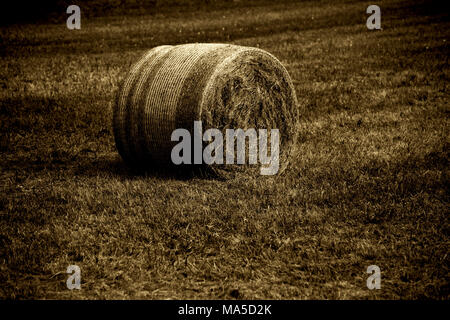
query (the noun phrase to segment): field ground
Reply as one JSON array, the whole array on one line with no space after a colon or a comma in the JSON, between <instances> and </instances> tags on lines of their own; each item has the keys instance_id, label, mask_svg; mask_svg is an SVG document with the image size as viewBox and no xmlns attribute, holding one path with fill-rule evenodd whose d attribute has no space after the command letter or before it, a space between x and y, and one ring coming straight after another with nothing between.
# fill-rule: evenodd
<instances>
[{"instance_id":1,"label":"field ground","mask_svg":"<svg viewBox=\"0 0 450 320\"><path fill-rule=\"evenodd\" d=\"M333 1L329 0L219 8L148 15L94 17L82 20L81 30L71 31L64 24L12 25L1 28L0 95L0 298L81 299L89 298L184 299L234 298L313 299L449 299L449 288L449 74L450 23L448 13L431 1L381 1L382 31L369 31L365 26L367 1ZM160 44L175 44L187 42L223 42L260 47L276 55L284 64L293 78L301 107L299 151L290 170L282 176L250 178L241 176L225 181L194 176L184 177L156 172L138 176L126 168L117 153L111 129L111 105L116 89L132 63L146 50ZM74 263L82 269L82 290L67 290L65 269ZM372 263L381 267L381 290L366 289L367 268Z\"/></svg>"}]
</instances>

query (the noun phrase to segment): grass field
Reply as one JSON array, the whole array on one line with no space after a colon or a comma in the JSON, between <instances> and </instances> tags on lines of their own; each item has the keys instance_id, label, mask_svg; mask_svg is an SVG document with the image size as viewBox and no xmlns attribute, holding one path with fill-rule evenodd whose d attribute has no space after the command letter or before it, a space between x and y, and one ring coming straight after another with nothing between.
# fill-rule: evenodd
<instances>
[{"instance_id":1,"label":"grass field","mask_svg":"<svg viewBox=\"0 0 450 320\"><path fill-rule=\"evenodd\" d=\"M56 24L24 24L1 27L0 96L0 298L81 299L89 298L182 299L449 299L449 244L449 56L450 26L449 13L432 1L380 1L383 30L370 31L366 27L368 1L328 1L243 5L184 11L169 10L148 15L112 15L82 19L81 30L68 30L64 22ZM145 51L160 44L176 44L190 42L222 42L259 47L278 56L293 78L301 109L299 151L288 173L280 176L221 180L194 176L182 177L157 171L139 176L125 166L116 151L111 125L111 105L118 85L130 67ZM82 290L67 290L65 269L73 263L81 267ZM381 290L367 290L368 265L381 267Z\"/></svg>"}]
</instances>

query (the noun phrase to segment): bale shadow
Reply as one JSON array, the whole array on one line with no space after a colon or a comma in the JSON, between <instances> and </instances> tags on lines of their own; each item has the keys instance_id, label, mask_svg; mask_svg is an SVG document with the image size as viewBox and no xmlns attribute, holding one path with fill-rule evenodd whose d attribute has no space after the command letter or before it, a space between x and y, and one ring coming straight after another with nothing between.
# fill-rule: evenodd
<instances>
[{"instance_id":1,"label":"bale shadow","mask_svg":"<svg viewBox=\"0 0 450 320\"><path fill-rule=\"evenodd\" d=\"M154 166L147 168L133 168L127 165L118 155L102 156L98 157L90 155L75 156L54 158L49 157L46 161L27 158L26 156L17 157L8 161L1 161L1 166L6 176L14 176L17 183L19 183L31 175L38 175L44 173L50 173L68 178L79 178L83 177L90 178L102 176L124 180L131 180L141 178L155 178L163 180L174 180L187 181L196 179L225 181L225 178L207 166L177 166L173 165L169 166Z\"/></svg>"},{"instance_id":2,"label":"bale shadow","mask_svg":"<svg viewBox=\"0 0 450 320\"><path fill-rule=\"evenodd\" d=\"M205 165L180 166L170 165L163 166L161 165L154 165L150 167L142 168L133 168L129 166L117 155L113 158L106 158L95 160L89 165L77 168L77 174L92 177L101 174L111 175L122 179L147 178L171 179L175 180L188 181L194 179L215 180L224 181L225 178L209 167Z\"/></svg>"}]
</instances>

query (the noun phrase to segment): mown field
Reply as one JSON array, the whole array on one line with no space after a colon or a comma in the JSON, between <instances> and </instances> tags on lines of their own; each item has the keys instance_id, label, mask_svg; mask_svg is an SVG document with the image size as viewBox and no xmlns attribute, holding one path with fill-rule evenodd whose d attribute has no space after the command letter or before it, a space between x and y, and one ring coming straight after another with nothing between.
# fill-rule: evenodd
<instances>
[{"instance_id":1,"label":"mown field","mask_svg":"<svg viewBox=\"0 0 450 320\"><path fill-rule=\"evenodd\" d=\"M0 242L0 297L20 299L105 299L255 299L449 299L449 293L449 74L450 16L436 1L380 1L383 30L370 31L366 27L368 1L328 1L257 4L187 10L167 10L147 15L109 15L82 19L81 30L67 30L65 23L7 25L0 29ZM222 42L259 47L276 55L292 76L301 108L299 151L288 173L280 176L251 178L239 175L233 179L224 180L192 175L184 176L156 171L138 175L124 165L116 150L111 125L111 107L118 85L130 67L145 51L160 44L176 44L188 42ZM82 290L67 290L65 269L72 263L81 267ZM367 290L367 266L378 265L381 269L381 290Z\"/></svg>"}]
</instances>

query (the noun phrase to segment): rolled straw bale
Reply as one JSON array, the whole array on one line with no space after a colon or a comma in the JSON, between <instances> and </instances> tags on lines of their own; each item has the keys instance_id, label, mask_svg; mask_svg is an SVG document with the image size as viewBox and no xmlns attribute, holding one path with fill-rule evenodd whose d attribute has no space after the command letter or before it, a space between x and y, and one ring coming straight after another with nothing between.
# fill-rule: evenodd
<instances>
[{"instance_id":1,"label":"rolled straw bale","mask_svg":"<svg viewBox=\"0 0 450 320\"><path fill-rule=\"evenodd\" d=\"M184 128L193 133L193 121L202 120L203 131L209 128L217 128L224 131L228 128L233 129L265 129L278 128L280 135L280 172L286 168L295 145L299 115L297 99L290 76L280 61L266 51L256 48L224 44L186 44L184 45L155 47L146 53L132 68L120 87L113 113L113 126L115 139L118 150L125 162L134 167L147 167L171 164L171 150L178 142L171 142L171 133L178 128ZM213 165L224 169L225 165Z\"/></svg>"}]
</instances>

